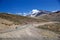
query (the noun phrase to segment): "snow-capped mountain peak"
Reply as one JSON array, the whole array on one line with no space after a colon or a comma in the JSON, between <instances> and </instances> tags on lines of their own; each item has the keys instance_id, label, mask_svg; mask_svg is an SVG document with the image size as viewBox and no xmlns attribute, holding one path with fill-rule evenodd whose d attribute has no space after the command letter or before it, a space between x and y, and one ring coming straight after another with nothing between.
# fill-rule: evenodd
<instances>
[{"instance_id":1,"label":"snow-capped mountain peak","mask_svg":"<svg viewBox=\"0 0 60 40\"><path fill-rule=\"evenodd\" d=\"M40 12L39 10L35 9L33 9L32 12L32 14Z\"/></svg>"},{"instance_id":2,"label":"snow-capped mountain peak","mask_svg":"<svg viewBox=\"0 0 60 40\"><path fill-rule=\"evenodd\" d=\"M42 10L33 9L31 12L30 16L33 17L40 16L42 14L47 14L52 12L48 11Z\"/></svg>"},{"instance_id":3,"label":"snow-capped mountain peak","mask_svg":"<svg viewBox=\"0 0 60 40\"><path fill-rule=\"evenodd\" d=\"M41 12L42 11L36 10L38 9L34 9L31 11L31 15L29 16L34 17L37 15L37 14Z\"/></svg>"}]
</instances>

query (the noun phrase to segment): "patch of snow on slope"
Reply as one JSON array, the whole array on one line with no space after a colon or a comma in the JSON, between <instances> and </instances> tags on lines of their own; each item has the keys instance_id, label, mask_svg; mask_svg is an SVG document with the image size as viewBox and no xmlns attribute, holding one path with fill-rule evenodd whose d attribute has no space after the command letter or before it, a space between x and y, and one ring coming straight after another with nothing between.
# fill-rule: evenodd
<instances>
[{"instance_id":1,"label":"patch of snow on slope","mask_svg":"<svg viewBox=\"0 0 60 40\"><path fill-rule=\"evenodd\" d=\"M34 17L38 14L36 13L42 12L36 9L34 9L33 8L31 17Z\"/></svg>"}]
</instances>

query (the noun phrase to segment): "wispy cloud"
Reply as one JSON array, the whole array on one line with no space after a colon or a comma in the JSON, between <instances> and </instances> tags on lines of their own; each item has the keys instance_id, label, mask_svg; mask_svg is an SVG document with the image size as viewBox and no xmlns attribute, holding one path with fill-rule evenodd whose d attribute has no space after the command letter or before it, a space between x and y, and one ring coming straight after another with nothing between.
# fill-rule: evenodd
<instances>
[{"instance_id":1,"label":"wispy cloud","mask_svg":"<svg viewBox=\"0 0 60 40\"><path fill-rule=\"evenodd\" d=\"M33 14L39 12L39 10L35 9L32 10L26 13L25 12L21 13L15 13L18 15L27 16L25 15Z\"/></svg>"},{"instance_id":2,"label":"wispy cloud","mask_svg":"<svg viewBox=\"0 0 60 40\"><path fill-rule=\"evenodd\" d=\"M26 16L28 14L26 13L15 13L18 15Z\"/></svg>"}]
</instances>

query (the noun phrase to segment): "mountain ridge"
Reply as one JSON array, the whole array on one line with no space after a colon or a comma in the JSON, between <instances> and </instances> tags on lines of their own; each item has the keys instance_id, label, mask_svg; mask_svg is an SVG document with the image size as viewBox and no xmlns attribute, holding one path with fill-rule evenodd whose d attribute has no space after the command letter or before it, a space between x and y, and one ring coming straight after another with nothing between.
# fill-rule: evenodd
<instances>
[{"instance_id":1,"label":"mountain ridge","mask_svg":"<svg viewBox=\"0 0 60 40\"><path fill-rule=\"evenodd\" d=\"M12 38L12 40L19 40L20 39L20 40L28 40L29 39L29 40L37 40L38 39L38 40L45 40L46 39L46 40L58 40L59 39L60 40L60 25L59 24L60 24L60 22L59 21L53 21L43 18L44 17L47 15L49 16L49 13L45 15L42 14L43 16L41 16L39 15L39 16L34 16L34 17L31 17L31 16L20 16L20 15L13 15L13 14L8 14L8 13L0 13L0 38L2 38L3 40L5 40L5 39L3 39L3 38ZM54 14L54 15L57 15L60 14L59 12L57 12L58 14L56 14L56 12L52 13L50 15ZM19 38L19 39L14 39L14 38ZM6 40L8 40L8 39L6 39ZM52 16L55 17L55 16ZM50 16L50 17L52 17ZM54 34L52 35L52 34ZM54 13L55 13L55 14ZM58 16L59 17L59 16Z\"/></svg>"}]
</instances>

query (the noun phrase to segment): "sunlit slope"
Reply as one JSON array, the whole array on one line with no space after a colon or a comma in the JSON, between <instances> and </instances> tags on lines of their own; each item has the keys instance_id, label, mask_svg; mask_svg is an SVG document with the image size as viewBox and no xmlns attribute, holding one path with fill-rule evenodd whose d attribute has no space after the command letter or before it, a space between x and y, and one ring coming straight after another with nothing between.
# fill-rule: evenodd
<instances>
[{"instance_id":1,"label":"sunlit slope","mask_svg":"<svg viewBox=\"0 0 60 40\"><path fill-rule=\"evenodd\" d=\"M21 25L31 24L38 23L47 22L47 20L40 19L30 18L32 17L27 17L16 15L4 13L0 13L0 32L4 32L6 29L6 31L9 30L13 30L17 28L15 27L19 27L19 24L21 28Z\"/></svg>"},{"instance_id":2,"label":"sunlit slope","mask_svg":"<svg viewBox=\"0 0 60 40\"><path fill-rule=\"evenodd\" d=\"M37 18L41 18L46 19L52 21L56 21L60 22L60 12L56 12L52 13L40 16Z\"/></svg>"}]
</instances>

